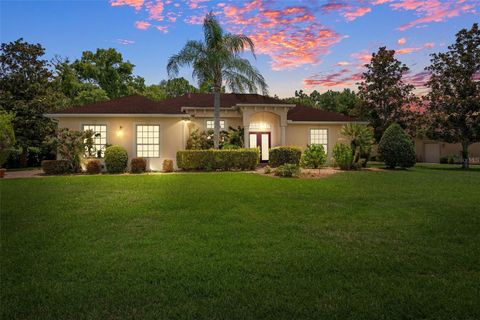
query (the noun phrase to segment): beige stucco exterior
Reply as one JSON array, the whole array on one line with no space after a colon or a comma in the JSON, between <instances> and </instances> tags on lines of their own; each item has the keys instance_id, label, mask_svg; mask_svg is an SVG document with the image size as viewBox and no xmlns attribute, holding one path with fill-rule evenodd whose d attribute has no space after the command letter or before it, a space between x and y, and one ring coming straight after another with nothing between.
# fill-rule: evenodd
<instances>
[{"instance_id":1,"label":"beige stucco exterior","mask_svg":"<svg viewBox=\"0 0 480 320\"><path fill-rule=\"evenodd\" d=\"M460 157L460 153L462 149L460 144L446 143L432 140L422 139L415 139L415 145L417 160L421 162L432 162L436 163L440 162L441 157L455 156ZM475 143L469 146L469 156L472 163L480 163L480 143Z\"/></svg>"}]
</instances>

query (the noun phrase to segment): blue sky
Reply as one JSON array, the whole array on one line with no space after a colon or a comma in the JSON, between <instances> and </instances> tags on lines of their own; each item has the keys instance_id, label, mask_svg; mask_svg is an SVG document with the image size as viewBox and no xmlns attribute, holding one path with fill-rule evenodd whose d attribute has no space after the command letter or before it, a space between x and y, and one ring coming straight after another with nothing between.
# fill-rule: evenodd
<instances>
[{"instance_id":1,"label":"blue sky","mask_svg":"<svg viewBox=\"0 0 480 320\"><path fill-rule=\"evenodd\" d=\"M41 43L46 49L47 59L57 55L74 59L80 57L82 51L113 47L120 51L125 58L136 65L134 73L145 78L149 85L167 78L165 66L169 56L179 51L187 40L202 39L201 19L207 11L214 11L227 31L247 34L255 40L257 52L257 60L250 59L266 78L271 95L290 96L298 89L324 91L330 89L354 88L364 63L372 52L383 46L398 50L397 58L406 63L412 70L407 79L420 87L425 78L423 68L429 63L429 53L445 50L447 45L453 42L455 33L462 28L468 28L478 20L479 0L446 1L442 0L390 0L334 1L306 0L298 1L251 0L247 1L179 0L41 1L2 1L0 3L0 36L2 42L13 41L21 37L30 42ZM180 74L190 79L191 70L186 69Z\"/></svg>"}]
</instances>

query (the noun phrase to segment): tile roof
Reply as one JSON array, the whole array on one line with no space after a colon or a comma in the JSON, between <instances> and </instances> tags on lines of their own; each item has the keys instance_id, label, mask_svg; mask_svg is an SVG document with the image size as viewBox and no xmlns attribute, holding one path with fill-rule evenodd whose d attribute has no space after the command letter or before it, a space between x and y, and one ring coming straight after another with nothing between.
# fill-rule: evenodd
<instances>
[{"instance_id":1,"label":"tile roof","mask_svg":"<svg viewBox=\"0 0 480 320\"><path fill-rule=\"evenodd\" d=\"M103 102L99 102L86 105L73 107L52 113L52 115L71 114L183 114L182 107L213 108L213 94L205 93L192 93L161 101L154 101L139 95L128 96ZM358 119L341 114L304 106L298 105L288 111L288 120L297 121L324 121L341 122L356 121ZM221 107L226 108L233 107L238 104L286 104L284 101L271 97L254 94L236 94L230 93L221 95Z\"/></svg>"}]
</instances>

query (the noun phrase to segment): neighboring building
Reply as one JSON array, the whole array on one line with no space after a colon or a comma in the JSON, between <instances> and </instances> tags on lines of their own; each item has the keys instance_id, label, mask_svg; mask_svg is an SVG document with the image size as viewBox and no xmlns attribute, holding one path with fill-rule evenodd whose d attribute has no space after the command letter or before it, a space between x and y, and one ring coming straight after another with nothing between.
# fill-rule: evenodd
<instances>
[{"instance_id":1,"label":"neighboring building","mask_svg":"<svg viewBox=\"0 0 480 320\"><path fill-rule=\"evenodd\" d=\"M106 144L121 145L127 149L129 157L146 157L149 161L150 170L160 170L163 159L171 159L175 161L177 151L185 149L186 142L191 132L196 129L205 130L213 128L213 94L190 94L158 102L142 96L130 96L108 101L70 108L47 116L57 120L59 128L67 128L75 130L84 130L91 129L100 135L95 140L97 150L103 150ZM336 142L347 139L340 134L342 126L347 123L366 123L345 115L292 104L287 104L280 100L255 94L221 94L221 126L226 129L240 126L245 128L245 147L260 147L262 161L268 160L268 149L277 146L298 146L303 148L312 143L324 145L330 160L333 146Z\"/></svg>"},{"instance_id":2,"label":"neighboring building","mask_svg":"<svg viewBox=\"0 0 480 320\"><path fill-rule=\"evenodd\" d=\"M461 161L461 153L462 149L459 143L455 144L423 139L415 139L415 148L417 157L417 161L421 162L434 163L439 163L441 157L454 157L458 163ZM480 163L480 143L475 143L469 146L469 154L470 162L476 164Z\"/></svg>"}]
</instances>

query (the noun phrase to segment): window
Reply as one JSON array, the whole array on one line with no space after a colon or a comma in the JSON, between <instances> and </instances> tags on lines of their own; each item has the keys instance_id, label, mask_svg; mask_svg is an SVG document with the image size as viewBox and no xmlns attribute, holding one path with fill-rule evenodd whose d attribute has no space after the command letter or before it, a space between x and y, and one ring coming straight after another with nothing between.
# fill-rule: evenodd
<instances>
[{"instance_id":1,"label":"window","mask_svg":"<svg viewBox=\"0 0 480 320\"><path fill-rule=\"evenodd\" d=\"M207 120L206 123L206 128L209 129L214 129L214 120ZM220 120L220 129L225 129L225 122L224 120Z\"/></svg>"},{"instance_id":2,"label":"window","mask_svg":"<svg viewBox=\"0 0 480 320\"><path fill-rule=\"evenodd\" d=\"M326 129L310 129L310 144L318 144L323 145L325 152L327 152L328 148L328 130Z\"/></svg>"},{"instance_id":3,"label":"window","mask_svg":"<svg viewBox=\"0 0 480 320\"><path fill-rule=\"evenodd\" d=\"M159 157L159 147L160 143L159 134L159 125L136 125L136 151L137 157Z\"/></svg>"},{"instance_id":4,"label":"window","mask_svg":"<svg viewBox=\"0 0 480 320\"><path fill-rule=\"evenodd\" d=\"M107 126L105 125L96 125L90 124L92 125L83 125L82 127L82 131L91 130L94 132L93 142L93 151L92 149L93 154L88 154L88 150L86 150L86 156L90 156L94 155L96 156L103 157L104 155L105 147L107 143Z\"/></svg>"}]
</instances>

